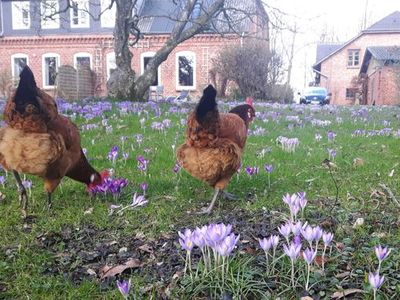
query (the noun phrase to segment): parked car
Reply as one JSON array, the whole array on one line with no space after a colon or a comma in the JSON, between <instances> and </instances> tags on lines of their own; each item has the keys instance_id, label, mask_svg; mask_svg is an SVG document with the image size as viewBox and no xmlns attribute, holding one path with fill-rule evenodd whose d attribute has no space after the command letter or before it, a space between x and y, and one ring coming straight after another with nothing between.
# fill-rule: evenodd
<instances>
[{"instance_id":1,"label":"parked car","mask_svg":"<svg viewBox=\"0 0 400 300\"><path fill-rule=\"evenodd\" d=\"M303 104L317 104L322 105L329 104L330 100L331 93L328 93L326 88L318 87L310 87L305 89L303 93L300 97L300 103Z\"/></svg>"}]
</instances>

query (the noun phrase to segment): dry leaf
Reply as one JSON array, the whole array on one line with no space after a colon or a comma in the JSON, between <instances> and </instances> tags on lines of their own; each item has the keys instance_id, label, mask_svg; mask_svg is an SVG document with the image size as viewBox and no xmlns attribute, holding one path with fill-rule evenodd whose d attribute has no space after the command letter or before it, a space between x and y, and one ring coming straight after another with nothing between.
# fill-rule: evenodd
<instances>
[{"instance_id":1,"label":"dry leaf","mask_svg":"<svg viewBox=\"0 0 400 300\"><path fill-rule=\"evenodd\" d=\"M335 292L331 297L333 299L340 299L352 294L359 293L364 293L364 291L360 289L345 289L347 290L339 291Z\"/></svg>"},{"instance_id":2,"label":"dry leaf","mask_svg":"<svg viewBox=\"0 0 400 300\"><path fill-rule=\"evenodd\" d=\"M345 272L337 274L334 276L339 279L344 278L350 275L352 273L350 272Z\"/></svg>"},{"instance_id":3,"label":"dry leaf","mask_svg":"<svg viewBox=\"0 0 400 300\"><path fill-rule=\"evenodd\" d=\"M356 167L364 165L364 160L361 158L355 158L353 161L353 167Z\"/></svg>"},{"instance_id":4,"label":"dry leaf","mask_svg":"<svg viewBox=\"0 0 400 300\"><path fill-rule=\"evenodd\" d=\"M93 269L89 268L88 270L87 268L87 273L90 275L97 275L95 271Z\"/></svg>"},{"instance_id":5,"label":"dry leaf","mask_svg":"<svg viewBox=\"0 0 400 300\"><path fill-rule=\"evenodd\" d=\"M393 177L394 173L395 170L393 168L390 173L388 175L389 177Z\"/></svg>"},{"instance_id":6,"label":"dry leaf","mask_svg":"<svg viewBox=\"0 0 400 300\"><path fill-rule=\"evenodd\" d=\"M84 215L92 214L93 213L93 209L95 208L92 207L88 208L85 212L84 210Z\"/></svg>"},{"instance_id":7,"label":"dry leaf","mask_svg":"<svg viewBox=\"0 0 400 300\"><path fill-rule=\"evenodd\" d=\"M137 248L145 252L150 253L150 254L154 252L152 247L150 245L146 244L143 245Z\"/></svg>"},{"instance_id":8,"label":"dry leaf","mask_svg":"<svg viewBox=\"0 0 400 300\"><path fill-rule=\"evenodd\" d=\"M142 266L142 263L137 259L130 259L123 264L112 267L106 265L102 268L100 270L100 279L102 280L108 277L116 276L116 275L120 274L126 270L126 269L135 268Z\"/></svg>"},{"instance_id":9,"label":"dry leaf","mask_svg":"<svg viewBox=\"0 0 400 300\"><path fill-rule=\"evenodd\" d=\"M313 300L313 298L309 296L303 296L305 297L301 297L300 300Z\"/></svg>"}]
</instances>

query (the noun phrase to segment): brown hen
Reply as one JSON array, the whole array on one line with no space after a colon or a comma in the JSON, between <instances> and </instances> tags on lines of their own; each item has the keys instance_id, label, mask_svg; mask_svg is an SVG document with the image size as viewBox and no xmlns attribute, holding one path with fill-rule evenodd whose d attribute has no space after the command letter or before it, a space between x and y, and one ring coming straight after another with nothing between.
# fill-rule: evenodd
<instances>
[{"instance_id":1,"label":"brown hen","mask_svg":"<svg viewBox=\"0 0 400 300\"><path fill-rule=\"evenodd\" d=\"M12 171L17 182L20 194L20 200L23 213L26 217L27 199L27 194L18 173L32 174L43 178L49 207L51 203L51 196L63 177L67 176L88 186L100 184L103 178L88 162L81 148L80 137L78 129L68 118L58 114L56 103L52 97L37 88L34 76L29 67L25 67L20 75L20 81L15 94L9 98L4 111L4 118L7 126L0 129L0 164L7 170Z\"/></svg>"},{"instance_id":2,"label":"brown hen","mask_svg":"<svg viewBox=\"0 0 400 300\"><path fill-rule=\"evenodd\" d=\"M192 176L205 182L215 189L215 192L209 207L200 213L210 213L212 210L220 191L224 191L232 177L240 167L241 163L241 156L243 152L247 137L247 130L249 123L253 120L255 113L254 109L252 105L246 104L234 108L231 113L219 113L216 101L216 91L211 84L203 91L203 95L195 109L189 116L187 124L185 143L178 148L177 157L179 164Z\"/></svg>"}]
</instances>

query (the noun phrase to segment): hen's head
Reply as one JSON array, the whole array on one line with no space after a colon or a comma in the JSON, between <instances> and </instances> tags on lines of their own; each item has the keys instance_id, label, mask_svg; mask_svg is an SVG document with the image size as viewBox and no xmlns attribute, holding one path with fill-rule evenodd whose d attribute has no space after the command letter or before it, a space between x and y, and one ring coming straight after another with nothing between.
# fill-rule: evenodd
<instances>
[{"instance_id":1,"label":"hen's head","mask_svg":"<svg viewBox=\"0 0 400 300\"><path fill-rule=\"evenodd\" d=\"M40 111L40 105L38 99L38 91L35 79L33 74L31 70L28 66L25 66L20 74L20 80L14 96L15 109L22 114L27 110L30 112L35 110Z\"/></svg>"},{"instance_id":2,"label":"hen's head","mask_svg":"<svg viewBox=\"0 0 400 300\"><path fill-rule=\"evenodd\" d=\"M90 191L97 186L103 184L104 180L109 177L109 171L107 170L105 170L100 173L93 173L90 177L90 182L87 186L88 191Z\"/></svg>"},{"instance_id":3,"label":"hen's head","mask_svg":"<svg viewBox=\"0 0 400 300\"><path fill-rule=\"evenodd\" d=\"M246 101L247 103L235 107L228 112L236 114L242 118L246 124L247 127L254 119L256 115L255 114L255 110L252 104L252 100L250 105L248 101Z\"/></svg>"}]
</instances>

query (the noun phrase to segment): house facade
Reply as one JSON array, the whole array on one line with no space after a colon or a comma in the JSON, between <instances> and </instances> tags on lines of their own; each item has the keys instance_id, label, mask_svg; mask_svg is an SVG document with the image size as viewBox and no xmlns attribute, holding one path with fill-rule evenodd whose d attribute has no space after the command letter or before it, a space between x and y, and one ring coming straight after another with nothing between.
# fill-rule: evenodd
<instances>
[{"instance_id":1,"label":"house facade","mask_svg":"<svg viewBox=\"0 0 400 300\"><path fill-rule=\"evenodd\" d=\"M57 73L60 66L67 65L77 68L81 66L90 67L94 74L93 95L102 96L107 94L106 83L116 65L113 47L113 29L115 21L115 6L109 11L110 0L80 0L72 1L72 7L65 10L66 0L0 1L1 16L0 41L0 72L8 72L15 80L24 65L29 65L35 74L38 86L46 90L57 92ZM182 90L187 90L196 95L210 82L210 71L212 67L212 58L226 45L234 43L239 45L242 41L239 35L228 33L224 36L211 32L204 32L180 44L159 67L155 86L162 86L163 96L176 95ZM137 12L143 19L139 25L143 36L131 49L133 54L132 67L138 76L143 72L148 61L166 42L175 24L172 18L165 17L177 12L177 6L173 1L165 0L138 0ZM257 29L253 22L247 22L247 26L242 27L244 31L256 31ZM263 35L268 35L267 25L263 29ZM255 5L259 4L259 0L254 0ZM61 11L60 15L52 13Z\"/></svg>"},{"instance_id":2,"label":"house facade","mask_svg":"<svg viewBox=\"0 0 400 300\"><path fill-rule=\"evenodd\" d=\"M363 92L359 90L359 76L363 60L368 47L379 46L393 46L400 45L400 12L396 11L371 26L349 41L344 44L338 45L317 45L317 62L312 66L315 73L315 85L327 88L330 93L332 93L331 104L344 105L349 105L357 103L364 104L368 104L366 93L368 89ZM396 104L396 99L389 97L374 103Z\"/></svg>"}]
</instances>

